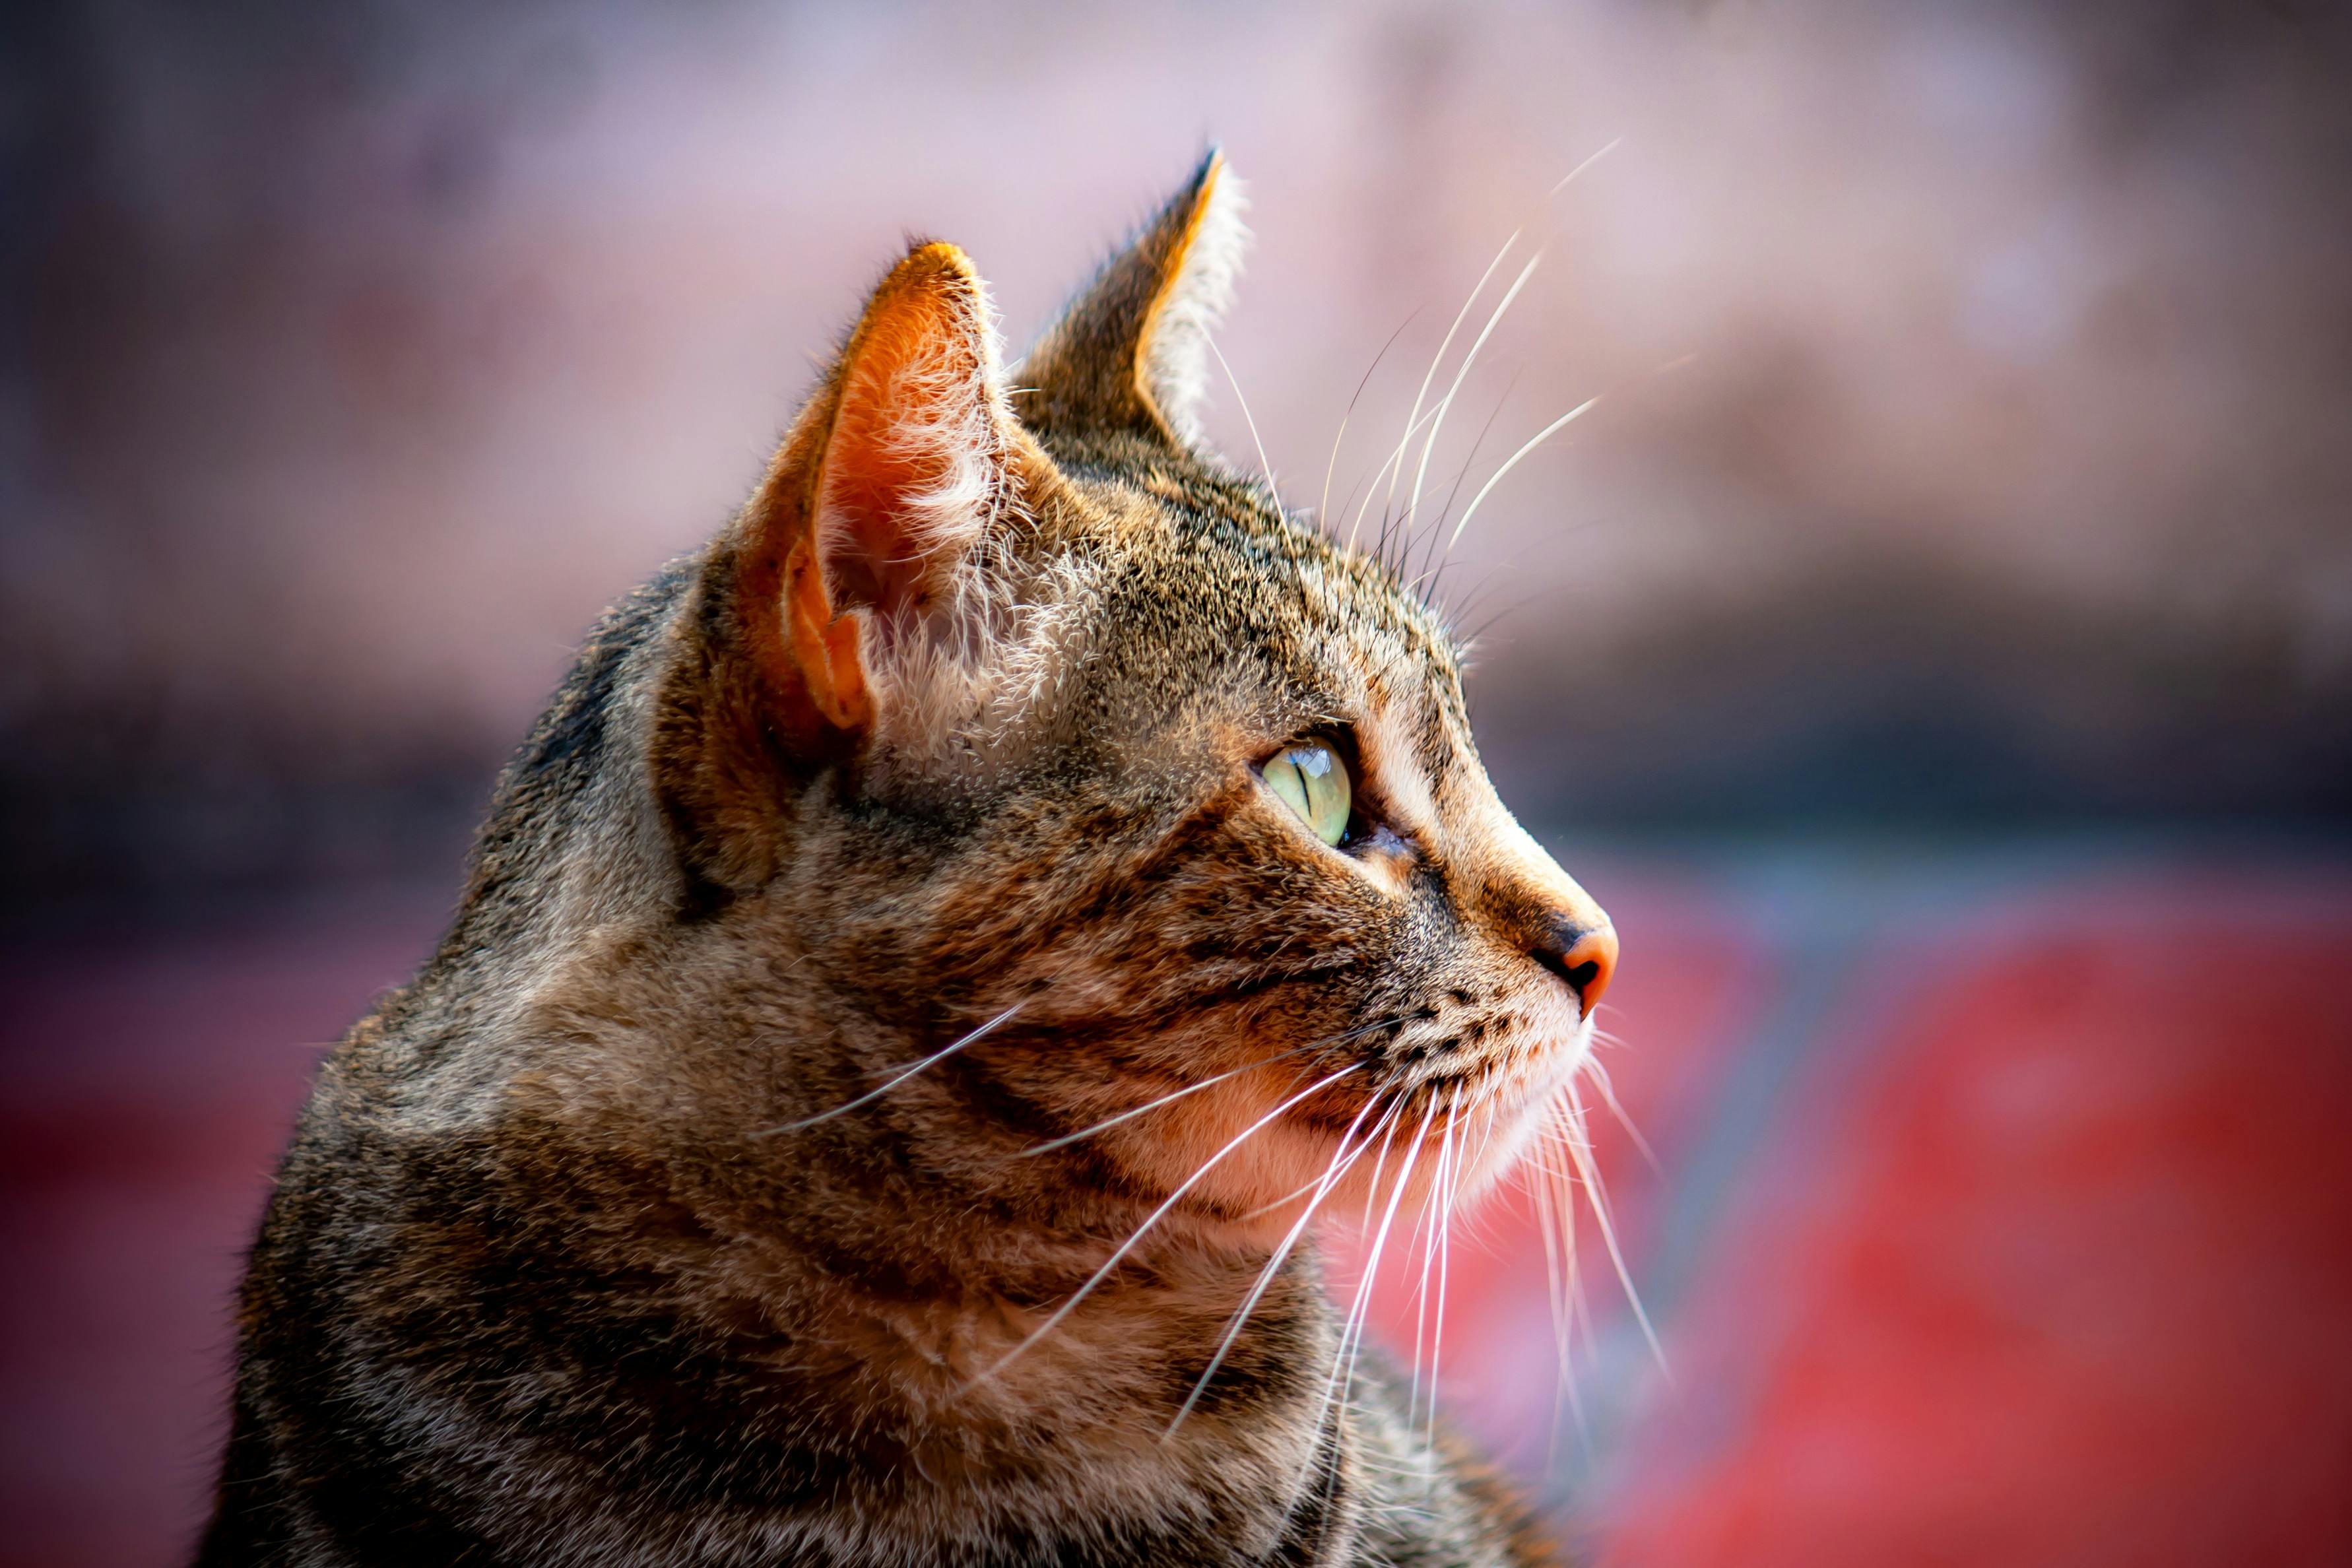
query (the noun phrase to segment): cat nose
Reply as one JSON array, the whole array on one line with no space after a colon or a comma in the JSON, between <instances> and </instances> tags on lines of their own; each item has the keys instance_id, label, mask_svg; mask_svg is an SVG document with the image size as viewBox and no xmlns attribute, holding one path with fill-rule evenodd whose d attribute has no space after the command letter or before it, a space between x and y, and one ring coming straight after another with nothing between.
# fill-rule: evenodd
<instances>
[{"instance_id":1,"label":"cat nose","mask_svg":"<svg viewBox=\"0 0 2352 1568\"><path fill-rule=\"evenodd\" d=\"M1619 955L1619 941L1612 923L1583 924L1566 915L1555 915L1528 949L1536 962L1559 977L1577 994L1584 1017L1591 1017L1612 977Z\"/></svg>"}]
</instances>

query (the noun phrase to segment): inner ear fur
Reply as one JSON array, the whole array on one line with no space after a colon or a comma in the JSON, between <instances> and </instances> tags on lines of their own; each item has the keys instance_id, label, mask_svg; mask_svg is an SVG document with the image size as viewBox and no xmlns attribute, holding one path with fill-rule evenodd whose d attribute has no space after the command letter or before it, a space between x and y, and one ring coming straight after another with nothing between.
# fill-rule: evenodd
<instances>
[{"instance_id":1,"label":"inner ear fur","mask_svg":"<svg viewBox=\"0 0 2352 1568\"><path fill-rule=\"evenodd\" d=\"M655 726L656 784L691 875L726 888L755 884L774 873L778 816L794 786L856 755L877 718L874 633L938 611L975 542L1011 495L1017 430L1001 388L992 309L982 281L960 248L938 242L918 245L882 279L822 385L799 415L751 500L713 546L697 583Z\"/></svg>"},{"instance_id":2,"label":"inner ear fur","mask_svg":"<svg viewBox=\"0 0 2352 1568\"><path fill-rule=\"evenodd\" d=\"M1101 269L1035 344L1019 368L1018 406L1023 421L1034 430L1076 434L1129 432L1186 447L1199 439L1197 411L1205 395L1210 335L1228 306L1248 238L1242 218L1245 204L1239 181L1213 149L1190 178Z\"/></svg>"}]
</instances>

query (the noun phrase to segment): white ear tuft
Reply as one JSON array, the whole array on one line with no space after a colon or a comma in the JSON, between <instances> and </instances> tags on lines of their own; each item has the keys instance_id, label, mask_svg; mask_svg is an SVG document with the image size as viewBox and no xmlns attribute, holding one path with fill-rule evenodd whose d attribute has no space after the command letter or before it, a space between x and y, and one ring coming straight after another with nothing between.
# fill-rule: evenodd
<instances>
[{"instance_id":1,"label":"white ear tuft","mask_svg":"<svg viewBox=\"0 0 2352 1568\"><path fill-rule=\"evenodd\" d=\"M917 244L878 285L823 387L803 409L749 505L712 553L740 637L796 752L824 758L869 731L876 716L869 657L954 604L971 549L1012 490L1016 429L999 379L992 309L982 282L964 254L950 244Z\"/></svg>"},{"instance_id":2,"label":"white ear tuft","mask_svg":"<svg viewBox=\"0 0 2352 1568\"><path fill-rule=\"evenodd\" d=\"M886 282L845 354L836 405L815 492L814 538L833 610L868 605L887 616L930 604L1003 499L1012 426L999 378L993 313L982 282L952 247L920 247Z\"/></svg>"},{"instance_id":3,"label":"white ear tuft","mask_svg":"<svg viewBox=\"0 0 2352 1568\"><path fill-rule=\"evenodd\" d=\"M1209 392L1210 338L1229 310L1251 237L1244 222L1248 200L1244 184L1218 157L1213 161L1190 230L1164 293L1148 321L1139 367L1152 399L1174 432L1188 443L1199 437L1198 413Z\"/></svg>"},{"instance_id":4,"label":"white ear tuft","mask_svg":"<svg viewBox=\"0 0 2352 1568\"><path fill-rule=\"evenodd\" d=\"M815 534L827 574L849 592L836 595L836 607L865 602L887 610L900 609L904 589L922 597L926 583L954 565L986 526L1005 489L1009 420L998 378L993 315L983 296L955 302L965 320L904 333L857 357L843 381L840 406L816 498Z\"/></svg>"}]
</instances>

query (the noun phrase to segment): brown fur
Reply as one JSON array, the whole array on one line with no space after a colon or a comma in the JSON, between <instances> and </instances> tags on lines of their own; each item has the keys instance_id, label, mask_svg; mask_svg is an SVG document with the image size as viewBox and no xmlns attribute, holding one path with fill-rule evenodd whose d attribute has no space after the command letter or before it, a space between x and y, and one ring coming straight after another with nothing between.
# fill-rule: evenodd
<instances>
[{"instance_id":1,"label":"brown fur","mask_svg":"<svg viewBox=\"0 0 2352 1568\"><path fill-rule=\"evenodd\" d=\"M1382 563L1341 548L1189 441L1188 357L1232 260L1231 191L1213 158L1009 377L999 374L980 279L950 246L919 246L885 280L742 514L607 616L500 784L457 921L425 970L357 1026L326 1062L282 1169L246 1284L234 1427L203 1564L1533 1563L1538 1548L1500 1488L1435 1448L1369 1355L1348 1399L1324 1408L1341 1332L1307 1244L1286 1255L1191 1412L1175 1421L1306 1203L1299 1191L1382 1124L1399 1158L1359 1161L1328 1195L1330 1212L1428 1201L1430 1168L1401 1158L1410 1136L1458 1116L1463 1188L1499 1170L1580 1055L1614 946L1603 915L1509 818L1478 765L1445 629ZM1340 851L1318 842L1255 775L1255 764L1305 733L1350 752L1365 832ZM1199 1092L1041 1154L1029 1151L1223 1073ZM992 1031L849 1110L828 1116L991 1020ZM1180 1189L1182 1194L1090 1293L1076 1293ZM1343 1074L1213 1162L1251 1124L1329 1074Z\"/></svg>"}]
</instances>

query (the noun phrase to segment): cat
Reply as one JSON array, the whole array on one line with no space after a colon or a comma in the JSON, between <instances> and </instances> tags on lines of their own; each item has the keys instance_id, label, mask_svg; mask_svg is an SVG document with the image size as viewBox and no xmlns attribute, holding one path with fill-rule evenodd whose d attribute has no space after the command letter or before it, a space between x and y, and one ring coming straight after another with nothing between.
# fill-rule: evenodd
<instances>
[{"instance_id":1,"label":"cat","mask_svg":"<svg viewBox=\"0 0 2352 1568\"><path fill-rule=\"evenodd\" d=\"M747 504L717 537L610 611L500 780L446 937L326 1058L278 1174L242 1289L232 1423L202 1568L443 1564L1500 1564L1551 1561L1528 1511L1414 1404L1322 1287L1310 1215L1346 1213L1386 1238L1508 1166L1583 1058L1618 950L1611 921L1499 803L1473 747L1454 641L1390 560L1347 548L1202 446L1202 363L1243 245L1239 186L1213 153L1011 372L1002 371L985 285L955 247L918 243L879 284Z\"/></svg>"}]
</instances>

